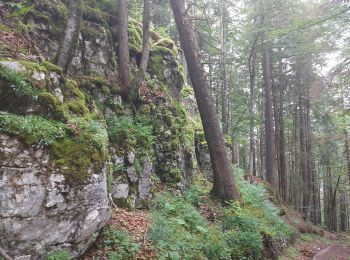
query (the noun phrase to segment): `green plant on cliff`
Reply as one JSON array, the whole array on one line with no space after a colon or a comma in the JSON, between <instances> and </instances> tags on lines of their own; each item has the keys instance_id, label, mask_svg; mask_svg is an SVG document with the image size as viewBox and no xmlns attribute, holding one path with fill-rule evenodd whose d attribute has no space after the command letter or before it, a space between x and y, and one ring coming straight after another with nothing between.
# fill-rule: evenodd
<instances>
[{"instance_id":1,"label":"green plant on cliff","mask_svg":"<svg viewBox=\"0 0 350 260\"><path fill-rule=\"evenodd\" d=\"M69 253L68 251L61 250L59 251L55 251L52 253L51 253L47 256L47 260L71 260L72 258Z\"/></svg>"},{"instance_id":2,"label":"green plant on cliff","mask_svg":"<svg viewBox=\"0 0 350 260\"><path fill-rule=\"evenodd\" d=\"M72 134L52 143L52 149L55 165L62 167L63 173L68 181L71 185L80 184L93 174L94 171L100 171L104 165L107 158L107 132L103 125L98 122L81 118L72 118L68 125L72 133Z\"/></svg>"},{"instance_id":3,"label":"green plant on cliff","mask_svg":"<svg viewBox=\"0 0 350 260\"><path fill-rule=\"evenodd\" d=\"M28 145L38 142L45 142L46 144L50 144L55 141L66 136L68 128L65 124L55 121L42 118L42 117L30 115L24 116L17 115L5 112L0 112L0 132L16 136L22 138Z\"/></svg>"},{"instance_id":4,"label":"green plant on cliff","mask_svg":"<svg viewBox=\"0 0 350 260\"><path fill-rule=\"evenodd\" d=\"M29 12L29 11L33 9L33 7L27 4L28 1L22 1L24 0L17 2L10 2L4 3L9 7L11 14L11 16L13 16L17 17L22 16Z\"/></svg>"},{"instance_id":5,"label":"green plant on cliff","mask_svg":"<svg viewBox=\"0 0 350 260\"><path fill-rule=\"evenodd\" d=\"M112 117L107 121L109 138L111 142L112 142L123 148L132 147L136 146L141 147L146 151L151 149L155 138L152 125L148 122L146 117L138 116L134 118L127 116L121 116L119 117Z\"/></svg>"},{"instance_id":6,"label":"green plant on cliff","mask_svg":"<svg viewBox=\"0 0 350 260\"><path fill-rule=\"evenodd\" d=\"M27 81L25 76L12 70L0 65L0 79L3 79L13 84L10 86L12 87L16 95L21 96L29 96L33 98L33 100L36 100L39 93L39 90L33 88Z\"/></svg>"},{"instance_id":7,"label":"green plant on cliff","mask_svg":"<svg viewBox=\"0 0 350 260\"><path fill-rule=\"evenodd\" d=\"M93 146L94 147L100 151L101 153L106 151L108 144L108 136L104 122L100 122L88 120L85 119L80 117L74 117L70 119L70 124L72 124L78 127L81 140L82 139L89 139L89 140Z\"/></svg>"},{"instance_id":8,"label":"green plant on cliff","mask_svg":"<svg viewBox=\"0 0 350 260\"><path fill-rule=\"evenodd\" d=\"M129 48L137 52L141 52L142 40L142 31L141 27L136 20L130 19L129 18L128 25L128 32Z\"/></svg>"}]
</instances>

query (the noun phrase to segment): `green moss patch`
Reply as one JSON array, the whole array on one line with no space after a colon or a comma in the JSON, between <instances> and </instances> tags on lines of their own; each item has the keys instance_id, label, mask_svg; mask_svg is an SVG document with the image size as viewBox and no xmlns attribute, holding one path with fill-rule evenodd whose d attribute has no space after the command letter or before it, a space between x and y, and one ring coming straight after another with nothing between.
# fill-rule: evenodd
<instances>
[{"instance_id":1,"label":"green moss patch","mask_svg":"<svg viewBox=\"0 0 350 260\"><path fill-rule=\"evenodd\" d=\"M54 17L56 16L47 11L39 8L41 7L36 5L35 9L31 9L25 16L24 22L28 22L34 20L35 25L36 24L43 24L47 26L47 30L43 30L49 35L49 37L53 39L53 40L60 41L65 29L66 22L67 18L67 14L63 14L63 13L59 15L59 19ZM64 8L63 5L62 8ZM40 11L37 10L42 10Z\"/></svg>"},{"instance_id":2,"label":"green moss patch","mask_svg":"<svg viewBox=\"0 0 350 260\"><path fill-rule=\"evenodd\" d=\"M101 24L107 24L109 18L109 14L103 11L99 8L95 8L85 4L83 7L83 19L89 21Z\"/></svg>"},{"instance_id":3,"label":"green moss patch","mask_svg":"<svg viewBox=\"0 0 350 260\"><path fill-rule=\"evenodd\" d=\"M69 118L69 114L66 106L61 103L56 96L55 96L48 92L42 92L39 94L38 101L43 107L44 111L43 112L46 116L51 117L55 119L60 121L67 122Z\"/></svg>"},{"instance_id":4,"label":"green moss patch","mask_svg":"<svg viewBox=\"0 0 350 260\"><path fill-rule=\"evenodd\" d=\"M56 73L61 74L63 73L63 69L56 65L48 61L42 61L40 65L45 68L48 70L46 71L51 71Z\"/></svg>"},{"instance_id":5,"label":"green moss patch","mask_svg":"<svg viewBox=\"0 0 350 260\"><path fill-rule=\"evenodd\" d=\"M139 24L135 21L131 19L129 19L128 24L128 30L129 48L132 50L137 52L141 52L142 50L142 29Z\"/></svg>"},{"instance_id":6,"label":"green moss patch","mask_svg":"<svg viewBox=\"0 0 350 260\"><path fill-rule=\"evenodd\" d=\"M106 34L106 32L104 28L98 25L87 21L83 21L82 23L81 30L80 30L84 39L85 40L94 41L99 38L104 37Z\"/></svg>"},{"instance_id":7,"label":"green moss patch","mask_svg":"<svg viewBox=\"0 0 350 260\"><path fill-rule=\"evenodd\" d=\"M73 134L72 136L68 136L60 140L56 140L52 145L52 151L54 159L54 165L61 167L68 183L72 185L81 184L95 172L100 171L104 166L105 162L107 159L107 142L108 140L107 133L103 125L95 121L92 121L81 118L73 118L68 125Z\"/></svg>"},{"instance_id":8,"label":"green moss patch","mask_svg":"<svg viewBox=\"0 0 350 260\"><path fill-rule=\"evenodd\" d=\"M169 38L160 38L158 41L153 44L152 43L151 50L154 52L158 52L161 54L165 55L169 55L169 54L175 57L179 56L178 55L178 50L174 42L174 41Z\"/></svg>"},{"instance_id":9,"label":"green moss patch","mask_svg":"<svg viewBox=\"0 0 350 260\"><path fill-rule=\"evenodd\" d=\"M119 147L123 149L131 148L136 147L141 147L143 151L147 152L153 149L153 144L155 137L153 132L153 128L152 124L148 121L147 117L139 116L134 118L126 116L122 116L118 117L113 117L108 120L108 132L110 141L115 144Z\"/></svg>"},{"instance_id":10,"label":"green moss patch","mask_svg":"<svg viewBox=\"0 0 350 260\"><path fill-rule=\"evenodd\" d=\"M23 75L0 65L0 78L9 82L12 83L12 88L15 94L19 96L29 96L33 98L35 100L37 97L39 92L36 88L35 90L29 82L28 84L27 78Z\"/></svg>"},{"instance_id":11,"label":"green moss patch","mask_svg":"<svg viewBox=\"0 0 350 260\"><path fill-rule=\"evenodd\" d=\"M164 71L163 57L160 55L151 55L149 60L148 69L149 73L152 75L156 76L158 80L162 81L160 82L165 82Z\"/></svg>"}]
</instances>

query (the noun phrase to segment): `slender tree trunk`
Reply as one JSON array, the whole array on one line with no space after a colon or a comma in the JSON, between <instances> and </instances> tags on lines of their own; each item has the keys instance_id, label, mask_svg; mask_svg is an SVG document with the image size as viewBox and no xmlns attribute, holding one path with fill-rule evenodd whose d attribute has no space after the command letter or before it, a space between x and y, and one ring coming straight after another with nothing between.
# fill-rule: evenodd
<instances>
[{"instance_id":1,"label":"slender tree trunk","mask_svg":"<svg viewBox=\"0 0 350 260\"><path fill-rule=\"evenodd\" d=\"M278 183L278 191L280 196L282 197L282 193L281 176L280 154L280 127L279 108L279 102L278 97L277 99L278 93L277 86L273 86L272 89L273 107L273 111L275 127L275 146L277 163Z\"/></svg>"},{"instance_id":2,"label":"slender tree trunk","mask_svg":"<svg viewBox=\"0 0 350 260\"><path fill-rule=\"evenodd\" d=\"M150 47L150 18L151 20L150 13L150 0L144 0L143 15L143 37L142 54L140 64L140 69L142 70L143 74L145 74L147 69L149 57Z\"/></svg>"},{"instance_id":3,"label":"slender tree trunk","mask_svg":"<svg viewBox=\"0 0 350 260\"><path fill-rule=\"evenodd\" d=\"M324 192L323 192L324 212L324 219L325 225L329 231L330 229L331 231L331 221L332 223L331 216L331 196L333 192L332 190L331 175L331 170L329 165L329 161L328 160L326 161L325 172L326 170L323 182L323 188Z\"/></svg>"},{"instance_id":4,"label":"slender tree trunk","mask_svg":"<svg viewBox=\"0 0 350 260\"><path fill-rule=\"evenodd\" d=\"M298 144L297 146L298 140L298 130L297 132L298 124L298 112L296 104L294 108L293 119L293 141L294 147L293 151L294 159L292 167L292 171L291 178L293 178L293 193L295 209L299 210L299 189L300 189L298 181L299 181L299 175L297 174L298 170L299 160L300 157L298 153ZM297 98L295 98L294 103L297 103Z\"/></svg>"},{"instance_id":5,"label":"slender tree trunk","mask_svg":"<svg viewBox=\"0 0 350 260\"><path fill-rule=\"evenodd\" d=\"M118 0L118 16L117 14L118 20L118 53L119 71L120 89L121 95L124 99L128 99L129 95L131 91L131 86L129 81L130 65L129 55L128 36L128 19L127 0Z\"/></svg>"},{"instance_id":6,"label":"slender tree trunk","mask_svg":"<svg viewBox=\"0 0 350 260\"><path fill-rule=\"evenodd\" d=\"M255 150L254 129L254 104L255 92L254 87L255 89L256 73L256 54L255 47L253 44L249 61L250 86L249 105L249 162L248 164L249 174L256 176L255 157Z\"/></svg>"},{"instance_id":7,"label":"slender tree trunk","mask_svg":"<svg viewBox=\"0 0 350 260\"><path fill-rule=\"evenodd\" d=\"M278 192L278 181L276 171L276 163L275 140L273 116L273 109L272 86L272 76L270 60L270 55L269 50L265 42L263 49L262 58L263 78L265 93L265 125L266 159L266 179L272 186Z\"/></svg>"},{"instance_id":8,"label":"slender tree trunk","mask_svg":"<svg viewBox=\"0 0 350 260\"><path fill-rule=\"evenodd\" d=\"M276 133L276 135L279 135L279 146L278 144L279 149L278 153L279 163L279 179L281 190L281 196L286 203L288 200L288 189L286 167L286 161L285 136L284 113L284 94L285 88L284 84L285 84L283 76L283 66L282 61L280 61L279 68L280 77L279 78L279 101L278 118L279 132Z\"/></svg>"},{"instance_id":9,"label":"slender tree trunk","mask_svg":"<svg viewBox=\"0 0 350 260\"><path fill-rule=\"evenodd\" d=\"M266 169L266 154L265 129L265 124L263 121L261 125L260 124L260 129L259 134L260 134L259 138L260 154L260 170L261 168L260 177L261 177L266 180L266 174L267 176ZM260 99L260 107L259 105L260 111L260 116L261 118L265 118L265 113L264 109L265 105L265 100L262 96ZM264 95L265 90L263 88L263 92L262 95Z\"/></svg>"},{"instance_id":10,"label":"slender tree trunk","mask_svg":"<svg viewBox=\"0 0 350 260\"><path fill-rule=\"evenodd\" d=\"M280 130L279 135L280 135L279 139L280 141L279 150L280 170L280 178L282 194L282 198L287 202L288 198L288 188L287 177L286 166L286 162L285 135L284 117L283 104L283 89L280 94L280 117L279 115L280 123Z\"/></svg>"},{"instance_id":11,"label":"slender tree trunk","mask_svg":"<svg viewBox=\"0 0 350 260\"><path fill-rule=\"evenodd\" d=\"M320 223L319 222L320 207L319 194L319 189L318 180L316 174L316 165L314 159L312 159L311 179L312 187L312 221L315 225L322 224Z\"/></svg>"},{"instance_id":12,"label":"slender tree trunk","mask_svg":"<svg viewBox=\"0 0 350 260\"><path fill-rule=\"evenodd\" d=\"M228 107L227 86L227 78L226 57L226 38L225 17L225 4L223 0L221 0L220 3L220 15L221 45L220 56L221 54L221 65L220 63L221 69L221 104L222 126L222 130L224 134L228 134L228 118L227 111Z\"/></svg>"},{"instance_id":13,"label":"slender tree trunk","mask_svg":"<svg viewBox=\"0 0 350 260\"><path fill-rule=\"evenodd\" d=\"M188 80L187 81L188 73L188 68L186 58L181 45L181 62L183 69L184 79L184 83L187 84ZM212 66L213 65L209 64L209 84L211 92L212 90L212 77L211 72Z\"/></svg>"},{"instance_id":14,"label":"slender tree trunk","mask_svg":"<svg viewBox=\"0 0 350 260\"><path fill-rule=\"evenodd\" d=\"M349 139L348 133L349 132L345 131L345 150L347 165L347 171L349 184L350 186L350 156Z\"/></svg>"},{"instance_id":15,"label":"slender tree trunk","mask_svg":"<svg viewBox=\"0 0 350 260\"><path fill-rule=\"evenodd\" d=\"M319 203L317 199L319 190L318 189L318 185L316 175L315 162L313 156L312 147L312 143L313 137L312 139L311 122L310 116L311 106L309 92L310 92L309 87L307 85L306 104L306 111L307 109L306 116L306 142L307 164L307 183L306 185L309 192L308 201L309 208L311 209L311 219L314 224L318 224L318 205Z\"/></svg>"},{"instance_id":16,"label":"slender tree trunk","mask_svg":"<svg viewBox=\"0 0 350 260\"><path fill-rule=\"evenodd\" d=\"M337 206L336 202L338 189L339 189L340 175L339 175L337 179L337 182L335 188L334 193L332 197L331 207L332 219L332 231L337 231L338 229L338 225L337 210Z\"/></svg>"},{"instance_id":17,"label":"slender tree trunk","mask_svg":"<svg viewBox=\"0 0 350 260\"><path fill-rule=\"evenodd\" d=\"M81 20L82 20L82 0L69 0L69 13L67 23L65 30L63 39L57 54L56 59L56 64L62 68L66 72L67 72L70 64L74 56L79 37Z\"/></svg>"},{"instance_id":18,"label":"slender tree trunk","mask_svg":"<svg viewBox=\"0 0 350 260\"><path fill-rule=\"evenodd\" d=\"M348 221L349 217L348 212L348 196L346 191L345 190L341 190L340 193L340 204L339 202L340 210L340 230L344 232L348 231Z\"/></svg>"},{"instance_id":19,"label":"slender tree trunk","mask_svg":"<svg viewBox=\"0 0 350 260\"><path fill-rule=\"evenodd\" d=\"M215 114L214 104L210 93L204 69L200 61L200 52L197 41L194 28L192 27L190 19L186 13L185 5L183 0L171 0L170 2L172 7L179 35L185 54L187 62L189 66L189 72L194 89L195 94L208 146L211 159L214 177L214 185L213 190L219 197L225 201L234 200L241 200L232 171L232 168L225 145L224 139L221 131L220 130L219 123Z\"/></svg>"},{"instance_id":20,"label":"slender tree trunk","mask_svg":"<svg viewBox=\"0 0 350 260\"><path fill-rule=\"evenodd\" d=\"M307 126L306 119L307 115L305 115L306 105L305 89L308 83L306 77L306 73L307 67L305 63L300 63L299 66L300 70L299 71L299 121L300 125L299 127L300 133L299 131L300 137L300 166L301 174L303 182L303 189L302 212L305 218L308 218L310 210L310 197L309 178L308 174L309 174L308 164L307 139L307 132L306 130Z\"/></svg>"}]
</instances>

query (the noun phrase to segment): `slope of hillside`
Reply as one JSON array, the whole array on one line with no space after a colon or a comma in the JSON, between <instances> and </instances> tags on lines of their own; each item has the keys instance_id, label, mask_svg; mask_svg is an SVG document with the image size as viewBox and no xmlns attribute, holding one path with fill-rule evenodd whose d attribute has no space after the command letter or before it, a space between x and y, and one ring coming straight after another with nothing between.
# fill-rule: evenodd
<instances>
[{"instance_id":1,"label":"slope of hillside","mask_svg":"<svg viewBox=\"0 0 350 260\"><path fill-rule=\"evenodd\" d=\"M116 20L111 11L116 6L111 6L105 1L86 1L77 49L67 75L54 62L67 17L67 1L28 0L31 7L19 15L14 13L7 1L0 1L0 247L0 254L9 258L64 260L75 258L94 259L276 259L282 254L289 260L310 253L315 254L327 245L330 234L304 221L300 215L284 205L267 183L258 178L245 178L242 169L234 168L244 203L231 202L224 207L210 192L212 185L212 174L209 154L191 87L185 84L182 66L179 61L178 49L170 38L151 31L151 54L146 78L139 86L136 76L141 49L141 24L131 18L129 22L129 43L132 68L130 79L135 86L133 103L122 100L118 83ZM310 242L315 238L320 239L320 244ZM233 144L227 137L227 147ZM307 249L316 245L317 250ZM294 242L294 246L287 249Z\"/></svg>"}]
</instances>

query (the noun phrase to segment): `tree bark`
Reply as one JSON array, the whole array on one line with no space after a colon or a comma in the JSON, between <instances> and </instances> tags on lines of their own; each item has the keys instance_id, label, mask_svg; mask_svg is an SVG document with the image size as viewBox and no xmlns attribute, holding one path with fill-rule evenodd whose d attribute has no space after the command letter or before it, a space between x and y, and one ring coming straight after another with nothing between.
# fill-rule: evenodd
<instances>
[{"instance_id":1,"label":"tree bark","mask_svg":"<svg viewBox=\"0 0 350 260\"><path fill-rule=\"evenodd\" d=\"M345 131L345 150L347 165L347 171L349 184L350 186L350 156L349 139L348 133L349 132Z\"/></svg>"},{"instance_id":2,"label":"tree bark","mask_svg":"<svg viewBox=\"0 0 350 260\"><path fill-rule=\"evenodd\" d=\"M65 30L63 39L57 54L56 59L56 64L62 68L66 72L67 72L70 64L74 56L79 37L80 28L80 24L82 19L82 0L69 0L69 13L67 23Z\"/></svg>"},{"instance_id":3,"label":"tree bark","mask_svg":"<svg viewBox=\"0 0 350 260\"><path fill-rule=\"evenodd\" d=\"M288 199L288 189L286 168L286 164L285 137L284 115L283 104L283 99L284 101L283 95L284 89L282 89L280 95L280 109L279 113L280 127L280 133L279 131L280 138L279 151L280 157L279 155L280 165L280 178L282 194L282 197L286 203Z\"/></svg>"},{"instance_id":4,"label":"tree bark","mask_svg":"<svg viewBox=\"0 0 350 260\"><path fill-rule=\"evenodd\" d=\"M128 34L128 21L127 4L127 0L118 0L118 30L117 37L118 35L118 59L119 69L120 91L121 95L124 99L128 98L131 91L131 86L129 81L130 63L129 57Z\"/></svg>"},{"instance_id":5,"label":"tree bark","mask_svg":"<svg viewBox=\"0 0 350 260\"><path fill-rule=\"evenodd\" d=\"M308 150L307 146L308 142L307 138L307 111L305 112L307 109L307 100L305 92L306 87L307 89L308 82L306 73L308 68L307 64L304 62L300 62L299 65L299 83L298 81L299 87L299 119L300 127L299 125L300 143L300 170L303 182L303 189L302 212L305 218L308 218L310 211L310 189L309 172L310 174L309 165Z\"/></svg>"},{"instance_id":6,"label":"tree bark","mask_svg":"<svg viewBox=\"0 0 350 260\"><path fill-rule=\"evenodd\" d=\"M266 155L266 159L265 163L266 169L266 179L277 192L278 190L278 182L276 172L276 161L275 140L273 116L273 112L272 83L272 77L270 60L270 56L269 49L264 42L262 57L263 78L265 93L265 135Z\"/></svg>"},{"instance_id":7,"label":"tree bark","mask_svg":"<svg viewBox=\"0 0 350 260\"><path fill-rule=\"evenodd\" d=\"M340 209L340 230L344 232L348 231L348 221L349 217L348 212L348 196L346 191L345 190L341 190L343 191L340 191L340 199L339 203Z\"/></svg>"},{"instance_id":8,"label":"tree bark","mask_svg":"<svg viewBox=\"0 0 350 260\"><path fill-rule=\"evenodd\" d=\"M221 71L221 104L222 126L222 130L224 134L228 134L228 115L227 111L228 107L228 103L227 82L227 75L226 54L226 36L225 15L225 4L223 0L221 0L220 3L220 35L221 47L220 51L221 59L220 58L221 64L220 63Z\"/></svg>"},{"instance_id":9,"label":"tree bark","mask_svg":"<svg viewBox=\"0 0 350 260\"><path fill-rule=\"evenodd\" d=\"M255 154L255 150L254 129L254 104L255 92L254 87L255 89L256 73L256 52L255 50L256 40L253 44L251 51L250 57L248 62L250 81L250 85L249 106L249 162L248 164L249 174L256 176Z\"/></svg>"},{"instance_id":10,"label":"tree bark","mask_svg":"<svg viewBox=\"0 0 350 260\"><path fill-rule=\"evenodd\" d=\"M150 13L150 8L151 8L150 4L150 0L144 0L143 15L143 37L142 54L140 64L140 68L144 75L145 74L147 69L149 57L150 47L150 18L151 20Z\"/></svg>"},{"instance_id":11,"label":"tree bark","mask_svg":"<svg viewBox=\"0 0 350 260\"><path fill-rule=\"evenodd\" d=\"M219 123L215 114L214 104L210 93L206 75L200 60L200 52L194 29L191 24L190 18L186 13L184 2L184 0L170 0L181 43L184 49L187 62L189 66L189 73L193 86L207 142L211 159L214 177L214 186L212 191L225 201L234 200L241 200L240 195L236 186L236 182L233 175L232 166L227 153L223 136L220 130Z\"/></svg>"}]
</instances>

